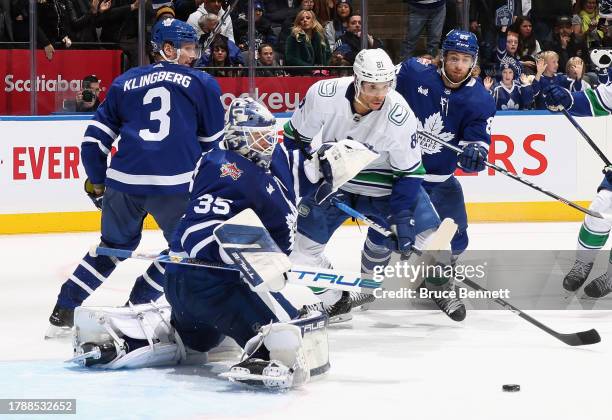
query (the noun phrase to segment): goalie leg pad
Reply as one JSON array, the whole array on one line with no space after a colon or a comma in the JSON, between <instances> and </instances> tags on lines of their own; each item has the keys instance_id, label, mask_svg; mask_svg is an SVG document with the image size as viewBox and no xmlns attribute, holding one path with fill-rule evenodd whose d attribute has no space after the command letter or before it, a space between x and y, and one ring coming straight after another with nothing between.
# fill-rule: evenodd
<instances>
[{"instance_id":1,"label":"goalie leg pad","mask_svg":"<svg viewBox=\"0 0 612 420\"><path fill-rule=\"evenodd\" d=\"M106 363L95 364L95 367L105 369L133 368L172 365L179 363L203 363L206 359L206 353L190 351L185 348L180 338L170 323L170 309L168 305L143 304L117 308L107 307L78 307L75 312L75 334L73 338L73 344L75 357L71 361L84 365L86 361L83 357L84 349L89 347L93 344L113 343L116 350L114 359ZM134 343L140 342L139 347L131 352L127 342Z\"/></svg>"},{"instance_id":2,"label":"goalie leg pad","mask_svg":"<svg viewBox=\"0 0 612 420\"><path fill-rule=\"evenodd\" d=\"M302 318L286 323L272 323L261 328L258 334L246 343L245 348L244 360L232 367L230 371L219 375L231 380L253 385L263 385L270 388L286 388L302 386L310 380L311 376L321 375L329 370L328 346L326 329L327 325L327 317L319 312L315 311ZM270 354L268 360L264 360L254 357L264 353L262 347Z\"/></svg>"}]
</instances>

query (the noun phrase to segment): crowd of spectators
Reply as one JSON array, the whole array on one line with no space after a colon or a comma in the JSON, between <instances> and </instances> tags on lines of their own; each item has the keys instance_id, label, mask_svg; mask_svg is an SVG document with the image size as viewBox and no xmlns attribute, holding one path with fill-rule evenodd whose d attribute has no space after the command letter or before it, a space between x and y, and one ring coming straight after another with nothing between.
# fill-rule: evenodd
<instances>
[{"instance_id":1,"label":"crowd of spectators","mask_svg":"<svg viewBox=\"0 0 612 420\"><path fill-rule=\"evenodd\" d=\"M249 58L249 52L254 50L258 76L315 75L350 75L350 67L362 44L362 16L355 10L360 6L358 0L256 0L254 11L254 39L250 46L247 1L209 0L147 0L146 20L148 28L158 19L170 17L184 20L197 30L202 55L197 64L219 77L246 75L244 68ZM469 29L478 36L480 47L479 65L475 74L496 99L499 109L526 109L543 107L539 92L550 83L560 84L571 90L582 90L604 81L606 73L592 64L588 54L591 49L612 47L612 31L608 21L598 16L598 0L469 0ZM38 14L37 42L51 61L56 48L70 48L75 42L110 43L118 46L125 52L128 67L137 65L138 17L139 0L37 0ZM454 10L463 6L465 0L401 0L408 4L405 36L398 55L401 60L416 56L437 57L444 28L456 26ZM29 36L28 0L0 0L0 41L17 42L27 41ZM367 48L385 48L384 42L373 34L367 33ZM320 70L316 66L345 66L345 69Z\"/></svg>"}]
</instances>

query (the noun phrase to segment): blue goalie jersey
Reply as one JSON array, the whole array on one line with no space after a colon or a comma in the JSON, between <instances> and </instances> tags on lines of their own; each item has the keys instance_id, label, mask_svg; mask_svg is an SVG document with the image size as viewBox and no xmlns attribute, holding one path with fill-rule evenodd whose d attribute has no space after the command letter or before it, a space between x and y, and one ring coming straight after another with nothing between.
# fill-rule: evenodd
<instances>
[{"instance_id":1,"label":"blue goalie jersey","mask_svg":"<svg viewBox=\"0 0 612 420\"><path fill-rule=\"evenodd\" d=\"M224 112L220 97L221 93L218 83L208 74L188 67L165 62L132 69L115 79L110 88L105 100L98 109L86 130L82 146L82 159L88 178L95 184L102 184L126 193L137 194L174 194L187 193L194 167L202 152L214 147L223 136ZM118 138L117 149L107 169L107 158L113 144Z\"/></svg>"},{"instance_id":2,"label":"blue goalie jersey","mask_svg":"<svg viewBox=\"0 0 612 420\"><path fill-rule=\"evenodd\" d=\"M213 236L213 230L220 224L248 208L253 209L280 249L287 254L291 252L295 235L297 216L296 199L293 188L293 178L289 164L289 156L283 145L278 144L274 151L271 165L268 171L235 152L224 150L214 150L204 154L197 165L191 189L190 201L186 213L175 234L171 249L175 253L212 262L225 262L219 253L219 248Z\"/></svg>"},{"instance_id":3,"label":"blue goalie jersey","mask_svg":"<svg viewBox=\"0 0 612 420\"><path fill-rule=\"evenodd\" d=\"M490 142L491 125L496 111L495 102L484 86L473 78L457 89L450 89L445 86L436 67L422 62L418 59L414 58L405 61L399 66L396 89L406 100L418 118L418 131L424 130L445 141L460 147L471 142L477 142L488 149ZM457 169L457 154L439 144L420 137L420 142L423 154L423 162L426 172L425 181L438 182L446 180Z\"/></svg>"}]
</instances>

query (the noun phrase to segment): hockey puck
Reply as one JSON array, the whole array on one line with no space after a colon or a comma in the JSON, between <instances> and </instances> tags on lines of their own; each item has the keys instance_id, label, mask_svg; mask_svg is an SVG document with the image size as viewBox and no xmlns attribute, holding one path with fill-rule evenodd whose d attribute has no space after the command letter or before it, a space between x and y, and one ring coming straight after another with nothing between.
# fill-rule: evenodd
<instances>
[{"instance_id":1,"label":"hockey puck","mask_svg":"<svg viewBox=\"0 0 612 420\"><path fill-rule=\"evenodd\" d=\"M520 385L516 384L505 384L502 386L502 390L505 392L516 392L520 391Z\"/></svg>"}]
</instances>

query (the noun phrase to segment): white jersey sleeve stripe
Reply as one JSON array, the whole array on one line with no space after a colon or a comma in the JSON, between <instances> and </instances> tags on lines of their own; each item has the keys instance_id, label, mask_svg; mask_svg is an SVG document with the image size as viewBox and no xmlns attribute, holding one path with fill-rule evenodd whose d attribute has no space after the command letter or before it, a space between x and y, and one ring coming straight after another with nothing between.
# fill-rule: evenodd
<instances>
[{"instance_id":1,"label":"white jersey sleeve stripe","mask_svg":"<svg viewBox=\"0 0 612 420\"><path fill-rule=\"evenodd\" d=\"M93 126L101 130L111 137L113 140L117 138L118 134L114 132L114 131L104 124L96 120L90 120L89 125Z\"/></svg>"},{"instance_id":2,"label":"white jersey sleeve stripe","mask_svg":"<svg viewBox=\"0 0 612 420\"><path fill-rule=\"evenodd\" d=\"M199 136L198 137L198 141L208 143L206 142L211 142L215 141L221 137L224 133L224 130L222 130L209 137Z\"/></svg>"},{"instance_id":3,"label":"white jersey sleeve stripe","mask_svg":"<svg viewBox=\"0 0 612 420\"><path fill-rule=\"evenodd\" d=\"M158 291L162 292L164 291L162 287L150 278L150 276L145 272L143 275L144 280L153 288Z\"/></svg>"},{"instance_id":4,"label":"white jersey sleeve stripe","mask_svg":"<svg viewBox=\"0 0 612 420\"><path fill-rule=\"evenodd\" d=\"M213 235L211 235L198 243L192 248L190 254L189 252L189 256L192 258L196 258L199 251L211 243L215 241L215 239Z\"/></svg>"},{"instance_id":5,"label":"white jersey sleeve stripe","mask_svg":"<svg viewBox=\"0 0 612 420\"><path fill-rule=\"evenodd\" d=\"M84 137L83 142L96 143L100 149L104 154L109 154L110 152L110 150L99 140L89 136L85 136L87 137Z\"/></svg>"},{"instance_id":6,"label":"white jersey sleeve stripe","mask_svg":"<svg viewBox=\"0 0 612 420\"><path fill-rule=\"evenodd\" d=\"M187 184L191 181L192 172L188 172L180 174L167 176L159 175L135 175L122 172L112 168L108 168L106 172L107 177L114 180L125 184L134 185L146 185L169 186Z\"/></svg>"},{"instance_id":7,"label":"white jersey sleeve stripe","mask_svg":"<svg viewBox=\"0 0 612 420\"><path fill-rule=\"evenodd\" d=\"M223 223L223 220L215 219L213 220L209 220L205 222L200 223L193 225L187 229L185 231L182 236L180 241L182 246L184 247L185 239L186 241L187 236L196 231L204 229L209 227L215 225Z\"/></svg>"}]
</instances>

